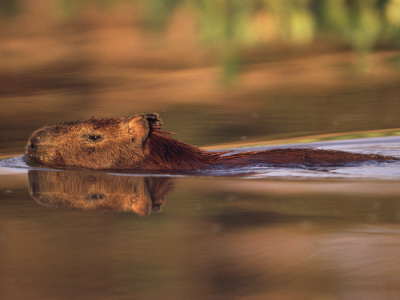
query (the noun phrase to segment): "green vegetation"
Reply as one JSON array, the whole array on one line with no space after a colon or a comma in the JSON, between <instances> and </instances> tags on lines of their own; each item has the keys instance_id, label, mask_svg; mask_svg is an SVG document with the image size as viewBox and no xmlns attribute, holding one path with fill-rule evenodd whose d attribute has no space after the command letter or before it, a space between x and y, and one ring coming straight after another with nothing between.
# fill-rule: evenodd
<instances>
[{"instance_id":1,"label":"green vegetation","mask_svg":"<svg viewBox=\"0 0 400 300\"><path fill-rule=\"evenodd\" d=\"M328 33L346 43L358 51L368 51L381 42L386 44L400 46L400 0L245 0L153 0L140 0L140 7L145 7L149 21L155 28L162 29L168 24L168 19L176 9L183 7L196 18L199 34L205 43L227 47L270 43L280 40L292 45L308 45L319 35ZM95 6L107 9L127 0L91 0L87 1L73 0L56 0L52 5L68 15L78 11L82 12ZM23 0L0 0L0 15L5 16L12 16L18 13L27 4ZM133 6L139 4L134 1Z\"/></svg>"},{"instance_id":2,"label":"green vegetation","mask_svg":"<svg viewBox=\"0 0 400 300\"><path fill-rule=\"evenodd\" d=\"M155 23L166 23L165 19L176 8L183 5L192 11L198 22L199 33L205 42L221 45L225 44L236 45L248 45L273 41L277 37L287 43L295 45L305 45L311 43L319 34L329 33L351 45L356 51L367 51L372 49L377 43L382 42L399 45L400 39L400 0L278 0L250 0L246 1L238 0L178 0L170 1L165 0L161 1L143 1L149 7L150 16Z\"/></svg>"},{"instance_id":3,"label":"green vegetation","mask_svg":"<svg viewBox=\"0 0 400 300\"><path fill-rule=\"evenodd\" d=\"M220 58L220 63L223 67L222 78L223 82L231 82L239 71L242 60L240 54L242 50L255 46L284 44L294 47L306 47L322 36L329 41L350 47L357 53L366 53L374 50L377 45L383 45L392 48L398 48L400 44L400 0L218 0L137 0L130 3L126 0L55 0L49 5L48 14L53 14L67 22L95 7L106 10L119 4L131 5L137 9L145 9L141 13L144 19L142 24L148 24L152 28L159 31L167 28L171 17L177 9L185 10L194 20L197 25L199 39L204 45L213 47ZM0 17L7 18L15 16L27 6L28 1L18 0L0 0Z\"/></svg>"},{"instance_id":4,"label":"green vegetation","mask_svg":"<svg viewBox=\"0 0 400 300\"><path fill-rule=\"evenodd\" d=\"M206 45L211 45L219 50L224 68L223 79L230 81L240 69L239 65L240 59L232 53L238 54L241 48L258 45L270 45L278 43L283 43L296 47L303 47L309 45L320 36L328 37L341 44L347 45L359 53L371 52L379 43L391 47L398 47L400 43L400 0L256 0L216 0L212 1L204 0L179 0L165 1L143 1L149 8L149 15L154 24L167 24L167 18L177 7L184 6L195 16L198 26L198 32L201 39Z\"/></svg>"}]
</instances>

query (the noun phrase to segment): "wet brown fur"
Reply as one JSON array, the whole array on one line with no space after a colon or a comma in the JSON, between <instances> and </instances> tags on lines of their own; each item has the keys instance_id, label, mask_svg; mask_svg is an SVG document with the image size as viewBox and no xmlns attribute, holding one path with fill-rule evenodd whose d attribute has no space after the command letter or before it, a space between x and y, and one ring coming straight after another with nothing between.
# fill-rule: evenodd
<instances>
[{"instance_id":1,"label":"wet brown fur","mask_svg":"<svg viewBox=\"0 0 400 300\"><path fill-rule=\"evenodd\" d=\"M332 150L326 150L311 148L289 148L275 149L260 151L250 151L233 154L229 154L229 152L213 152L203 151L198 148L176 140L157 130L153 134L150 138L150 147L153 151L150 160L154 160L154 165L162 165L166 169L182 167L186 168L201 169L211 165L219 165L232 167L253 164L289 165L320 165L331 166L348 163L367 161L378 161L397 160L396 158L374 154L363 154Z\"/></svg>"},{"instance_id":2,"label":"wet brown fur","mask_svg":"<svg viewBox=\"0 0 400 300\"><path fill-rule=\"evenodd\" d=\"M367 161L383 161L398 160L397 158L373 154L362 154L331 150L324 150L312 148L295 148L275 149L260 151L251 151L233 154L226 152L210 152L177 140L171 137L170 133L161 130L161 121L156 113L155 114L137 115L129 119L122 118L108 119L92 119L55 125L42 128L32 134L28 143L25 159L28 164L32 165L36 163L52 167L76 167L92 169L126 169L142 171L180 171L209 169L216 166L229 167L243 166L253 164L262 164L296 166L302 165L315 166L332 166ZM102 139L95 142L89 139L98 134Z\"/></svg>"}]
</instances>

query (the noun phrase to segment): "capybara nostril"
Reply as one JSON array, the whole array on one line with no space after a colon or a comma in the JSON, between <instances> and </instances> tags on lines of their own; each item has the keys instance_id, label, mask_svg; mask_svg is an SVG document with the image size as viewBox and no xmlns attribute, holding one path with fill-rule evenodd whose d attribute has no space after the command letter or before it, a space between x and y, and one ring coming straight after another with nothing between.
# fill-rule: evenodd
<instances>
[{"instance_id":1,"label":"capybara nostril","mask_svg":"<svg viewBox=\"0 0 400 300\"><path fill-rule=\"evenodd\" d=\"M38 138L34 137L31 137L28 142L28 148L32 150L33 150L38 148L39 142Z\"/></svg>"},{"instance_id":2,"label":"capybara nostril","mask_svg":"<svg viewBox=\"0 0 400 300\"><path fill-rule=\"evenodd\" d=\"M29 148L32 149L36 149L38 147L37 144L36 144L32 142L29 143Z\"/></svg>"}]
</instances>

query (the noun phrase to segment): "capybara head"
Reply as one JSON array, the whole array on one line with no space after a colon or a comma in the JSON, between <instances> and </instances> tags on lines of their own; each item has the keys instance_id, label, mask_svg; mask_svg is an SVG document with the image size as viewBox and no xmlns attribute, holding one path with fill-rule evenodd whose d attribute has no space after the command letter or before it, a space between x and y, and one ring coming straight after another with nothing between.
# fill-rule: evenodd
<instances>
[{"instance_id":1,"label":"capybara head","mask_svg":"<svg viewBox=\"0 0 400 300\"><path fill-rule=\"evenodd\" d=\"M146 142L153 129L161 129L161 122L157 114L140 114L130 118L98 119L94 118L76 122L65 123L48 126L40 129L34 132L29 139L26 149L24 159L28 165L42 165L54 167L64 167L73 166L82 168L97 169L140 169L149 150L146 146Z\"/></svg>"}]
</instances>

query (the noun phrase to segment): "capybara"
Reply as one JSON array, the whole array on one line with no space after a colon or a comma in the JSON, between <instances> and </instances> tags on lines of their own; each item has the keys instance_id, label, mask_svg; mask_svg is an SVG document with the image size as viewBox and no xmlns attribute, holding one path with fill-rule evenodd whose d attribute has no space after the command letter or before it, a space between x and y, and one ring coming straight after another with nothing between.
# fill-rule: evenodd
<instances>
[{"instance_id":1,"label":"capybara","mask_svg":"<svg viewBox=\"0 0 400 300\"><path fill-rule=\"evenodd\" d=\"M105 170L168 171L204 170L216 167L234 167L255 164L264 164L276 166L335 166L357 162L372 161L386 161L399 160L394 157L372 154L360 154L341 151L316 149L312 148L287 148L237 153L204 151L199 148L172 138L170 133L161 130L162 123L157 114L139 114L129 118L117 118L105 119L93 118L85 120L52 125L40 129L34 132L29 139L24 157L25 162L32 166L38 165L59 168L68 168L72 167Z\"/></svg>"}]
</instances>

